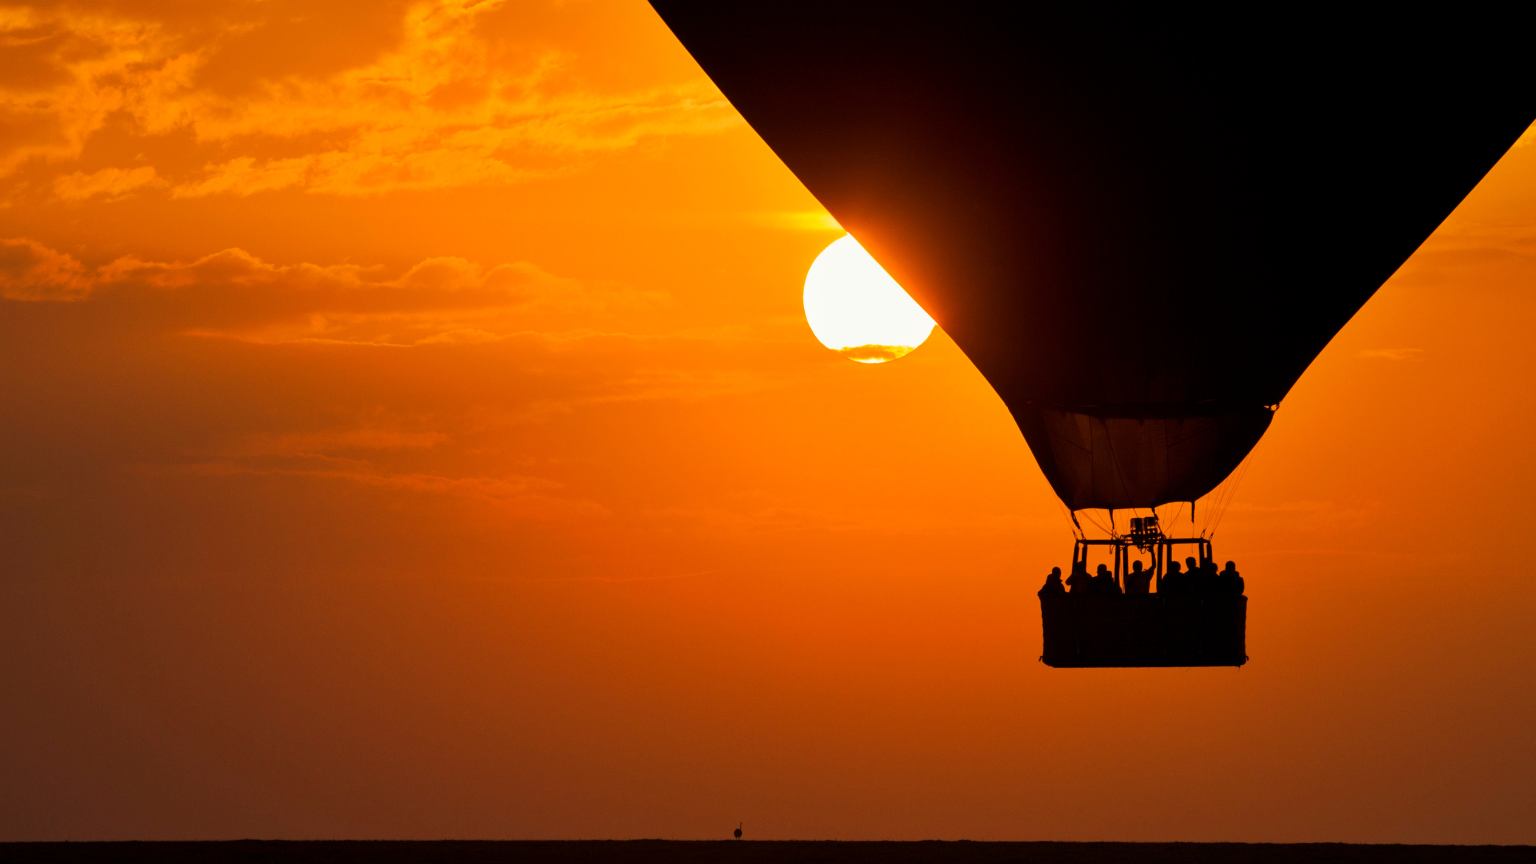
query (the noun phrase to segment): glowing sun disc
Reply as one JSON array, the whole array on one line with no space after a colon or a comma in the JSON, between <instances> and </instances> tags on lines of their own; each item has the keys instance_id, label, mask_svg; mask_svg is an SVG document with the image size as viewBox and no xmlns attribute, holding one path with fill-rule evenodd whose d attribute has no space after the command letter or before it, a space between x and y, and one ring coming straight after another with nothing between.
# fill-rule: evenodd
<instances>
[{"instance_id":1,"label":"glowing sun disc","mask_svg":"<svg viewBox=\"0 0 1536 864\"><path fill-rule=\"evenodd\" d=\"M904 356L923 344L932 332L935 322L863 248L851 235L845 235L825 248L813 262L806 276L803 299L807 322L817 339L828 348L860 363L881 363Z\"/></svg>"}]
</instances>

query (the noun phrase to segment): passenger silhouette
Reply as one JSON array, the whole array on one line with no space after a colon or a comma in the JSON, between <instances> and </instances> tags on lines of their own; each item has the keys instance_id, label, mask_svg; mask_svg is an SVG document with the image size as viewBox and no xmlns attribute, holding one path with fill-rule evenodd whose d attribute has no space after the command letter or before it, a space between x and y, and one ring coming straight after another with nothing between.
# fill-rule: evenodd
<instances>
[{"instance_id":1,"label":"passenger silhouette","mask_svg":"<svg viewBox=\"0 0 1536 864\"><path fill-rule=\"evenodd\" d=\"M1060 567L1053 567L1048 575L1044 584L1038 593L1042 596L1047 595L1054 595L1066 593L1066 589L1063 584Z\"/></svg>"},{"instance_id":2,"label":"passenger silhouette","mask_svg":"<svg viewBox=\"0 0 1536 864\"><path fill-rule=\"evenodd\" d=\"M1187 557L1185 563L1185 574L1188 593L1204 595L1211 593L1213 586L1208 578L1209 574L1206 568L1205 562L1198 561L1195 557Z\"/></svg>"},{"instance_id":3,"label":"passenger silhouette","mask_svg":"<svg viewBox=\"0 0 1536 864\"><path fill-rule=\"evenodd\" d=\"M1106 565L1102 563L1098 565L1094 581L1095 593L1109 595L1113 594L1117 595L1121 593L1120 587Z\"/></svg>"},{"instance_id":4,"label":"passenger silhouette","mask_svg":"<svg viewBox=\"0 0 1536 864\"><path fill-rule=\"evenodd\" d=\"M1143 568L1143 562L1138 560L1133 562L1131 571L1126 577L1125 594L1145 594L1149 593L1152 572Z\"/></svg>"},{"instance_id":5,"label":"passenger silhouette","mask_svg":"<svg viewBox=\"0 0 1536 864\"><path fill-rule=\"evenodd\" d=\"M1223 592L1236 596L1244 595L1244 580L1235 568L1234 562L1229 560L1225 564L1220 576Z\"/></svg>"},{"instance_id":6,"label":"passenger silhouette","mask_svg":"<svg viewBox=\"0 0 1536 864\"><path fill-rule=\"evenodd\" d=\"M1081 561L1073 564L1072 572L1066 580L1066 585L1071 593L1090 593L1092 589L1090 575L1086 572L1086 567Z\"/></svg>"},{"instance_id":7,"label":"passenger silhouette","mask_svg":"<svg viewBox=\"0 0 1536 864\"><path fill-rule=\"evenodd\" d=\"M1177 595L1185 592L1185 578L1180 568L1180 564L1176 561L1169 561L1167 574L1163 578L1161 584L1161 594Z\"/></svg>"}]
</instances>

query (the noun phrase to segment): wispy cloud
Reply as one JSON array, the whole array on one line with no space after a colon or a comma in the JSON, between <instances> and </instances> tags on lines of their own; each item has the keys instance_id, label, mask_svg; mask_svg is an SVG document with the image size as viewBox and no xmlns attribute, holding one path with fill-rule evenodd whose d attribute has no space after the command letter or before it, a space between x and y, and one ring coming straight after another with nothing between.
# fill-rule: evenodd
<instances>
[{"instance_id":1,"label":"wispy cloud","mask_svg":"<svg viewBox=\"0 0 1536 864\"><path fill-rule=\"evenodd\" d=\"M522 471L483 473L484 467L464 471L481 460L464 460L465 434L473 434L473 424L425 416L414 418L376 414L346 425L300 431L248 433L217 444L202 454L190 454L186 461L139 463L134 468L140 473L189 475L212 479L284 478L302 482L333 483L426 496L461 499L489 506L520 519L591 518L608 514L606 507L572 492L560 481Z\"/></svg>"},{"instance_id":2,"label":"wispy cloud","mask_svg":"<svg viewBox=\"0 0 1536 864\"><path fill-rule=\"evenodd\" d=\"M900 358L908 354L913 350L913 346L867 344L859 346L840 348L837 352L846 358L862 363L881 363Z\"/></svg>"},{"instance_id":3,"label":"wispy cloud","mask_svg":"<svg viewBox=\"0 0 1536 864\"><path fill-rule=\"evenodd\" d=\"M34 302L66 302L82 300L89 295L93 287L93 281L84 266L71 256L25 238L0 239L0 298L13 301Z\"/></svg>"},{"instance_id":4,"label":"wispy cloud","mask_svg":"<svg viewBox=\"0 0 1536 864\"><path fill-rule=\"evenodd\" d=\"M143 189L163 187L167 185L152 166L141 166L136 168L107 168L92 172L76 172L58 177L53 184L54 193L61 201L80 201L97 198L111 200L118 199Z\"/></svg>"},{"instance_id":5,"label":"wispy cloud","mask_svg":"<svg viewBox=\"0 0 1536 864\"><path fill-rule=\"evenodd\" d=\"M1379 348L1360 349L1358 356L1364 359L1373 359L1393 361L1420 360L1425 352L1422 348L1410 347L1385 347Z\"/></svg>"},{"instance_id":6,"label":"wispy cloud","mask_svg":"<svg viewBox=\"0 0 1536 864\"><path fill-rule=\"evenodd\" d=\"M541 323L588 319L618 310L644 308L665 301L662 295L615 284L593 284L556 276L526 262L483 265L456 257L426 258L394 277L354 265L274 264L235 247L189 261L161 261L125 256L93 269L68 254L23 237L0 240L0 299L37 302L108 302L138 306L147 313L136 318L186 333L272 343L309 341L396 345L460 344L493 341L525 332L535 312Z\"/></svg>"},{"instance_id":7,"label":"wispy cloud","mask_svg":"<svg viewBox=\"0 0 1536 864\"><path fill-rule=\"evenodd\" d=\"M301 433L261 434L248 437L234 446L234 452L244 458L275 457L327 459L342 455L430 449L448 442L450 437L441 431L407 430L379 424L359 426Z\"/></svg>"},{"instance_id":8,"label":"wispy cloud","mask_svg":"<svg viewBox=\"0 0 1536 864\"><path fill-rule=\"evenodd\" d=\"M238 461L212 461L177 465L139 466L139 470L149 473L182 473L211 478L276 477L318 482L338 482L383 490L462 499L493 507L507 515L523 520L587 519L609 515L608 509L595 501L561 494L561 484L546 479L512 474L489 476L455 475L421 472L403 472L367 465L349 468L252 464Z\"/></svg>"}]
</instances>

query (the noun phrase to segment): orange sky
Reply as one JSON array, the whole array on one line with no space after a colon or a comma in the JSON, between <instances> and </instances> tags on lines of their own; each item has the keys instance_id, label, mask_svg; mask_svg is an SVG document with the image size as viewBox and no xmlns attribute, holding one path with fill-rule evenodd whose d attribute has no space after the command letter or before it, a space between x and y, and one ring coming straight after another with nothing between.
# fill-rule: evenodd
<instances>
[{"instance_id":1,"label":"orange sky","mask_svg":"<svg viewBox=\"0 0 1536 864\"><path fill-rule=\"evenodd\" d=\"M752 837L823 837L1536 842L1535 594L1530 577L1536 358L1536 146L1519 146L1325 351L1282 406L1217 534L1217 556L1240 561L1250 597L1249 665L1241 670L1057 671L1040 666L1037 585L1069 553L1069 526L1000 400L942 332L909 358L877 368L852 364L816 344L800 312L801 279L836 227L731 109L647 6L638 2L189 2L108 0L0 6L0 447L0 839L268 837L721 837L743 819Z\"/></svg>"}]
</instances>

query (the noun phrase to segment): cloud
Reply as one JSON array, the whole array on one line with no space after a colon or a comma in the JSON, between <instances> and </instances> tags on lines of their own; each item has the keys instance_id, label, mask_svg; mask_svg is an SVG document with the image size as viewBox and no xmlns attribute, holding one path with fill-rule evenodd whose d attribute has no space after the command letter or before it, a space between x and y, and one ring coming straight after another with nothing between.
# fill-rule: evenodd
<instances>
[{"instance_id":1,"label":"cloud","mask_svg":"<svg viewBox=\"0 0 1536 864\"><path fill-rule=\"evenodd\" d=\"M880 363L898 359L914 351L913 346L866 344L858 346L837 349L839 354L860 363Z\"/></svg>"},{"instance_id":2,"label":"cloud","mask_svg":"<svg viewBox=\"0 0 1536 864\"><path fill-rule=\"evenodd\" d=\"M546 479L513 474L490 476L454 475L420 472L400 472L365 464L350 468L268 465L251 464L238 461L214 461L164 466L138 466L145 473L181 473L210 478L274 477L323 482L340 482L379 490L462 499L485 505L516 519L551 521L570 519L584 520L609 515L609 510L593 500L561 495L561 484Z\"/></svg>"},{"instance_id":3,"label":"cloud","mask_svg":"<svg viewBox=\"0 0 1536 864\"><path fill-rule=\"evenodd\" d=\"M583 159L673 135L705 135L741 125L740 119L715 89L700 78L632 84L633 74L595 82L581 73L602 67L604 46L583 43L567 32L536 43L518 37L540 18L606 16L600 5L568 7L435 0L410 4L317 4L279 1L226 8L156 10L153 4L118 4L66 10L43 5L10 9L0 17L0 43L24 44L35 72L0 85L0 178L31 163L57 201L76 201L166 189L175 197L244 196L283 190L347 196L513 182L579 169ZM195 152L149 165L81 165L88 143L116 117L139 139L188 132ZM12 183L9 198L32 186Z\"/></svg>"},{"instance_id":4,"label":"cloud","mask_svg":"<svg viewBox=\"0 0 1536 864\"><path fill-rule=\"evenodd\" d=\"M1536 230L1523 220L1513 224L1453 223L1439 230L1427 250L1432 255L1468 258L1475 260L1485 259L1492 254L1522 259L1536 258Z\"/></svg>"},{"instance_id":5,"label":"cloud","mask_svg":"<svg viewBox=\"0 0 1536 864\"><path fill-rule=\"evenodd\" d=\"M1424 352L1423 348L1406 347L1408 348L1379 348L1363 349L1358 352L1358 356L1365 359L1376 359L1392 361L1420 360Z\"/></svg>"},{"instance_id":6,"label":"cloud","mask_svg":"<svg viewBox=\"0 0 1536 864\"><path fill-rule=\"evenodd\" d=\"M277 457L331 459L362 453L388 452L430 449L449 442L449 436L439 431L409 431L382 425L371 424L355 427L323 430L314 432L253 435L236 445L235 451L243 457Z\"/></svg>"},{"instance_id":7,"label":"cloud","mask_svg":"<svg viewBox=\"0 0 1536 864\"><path fill-rule=\"evenodd\" d=\"M206 457L182 462L141 463L135 467L142 473L191 475L211 479L282 478L306 482L337 483L388 492L465 500L523 520L586 519L608 515L608 509L591 500L570 494L560 481L516 471L485 474L481 459L464 459L476 425L462 417L452 422L453 435L441 428L448 421L428 416L413 418L375 414L351 425L296 431L245 434L218 445Z\"/></svg>"},{"instance_id":8,"label":"cloud","mask_svg":"<svg viewBox=\"0 0 1536 864\"><path fill-rule=\"evenodd\" d=\"M127 255L92 269L73 257L26 238L0 239L0 297L17 301L92 302L134 309L123 321L181 332L267 343L311 341L405 346L493 341L526 332L535 319L545 328L578 322L590 327L592 317L619 310L649 307L665 300L661 295L612 284L592 284L556 276L524 262L485 266L457 257L426 258L394 277L354 265L273 264L235 247L189 261L154 261Z\"/></svg>"},{"instance_id":9,"label":"cloud","mask_svg":"<svg viewBox=\"0 0 1536 864\"><path fill-rule=\"evenodd\" d=\"M40 4L36 6L13 6L0 10L0 42L7 52L6 69L26 69L25 74L0 75L0 130L0 175L8 174L30 159L60 161L78 158L90 134L99 128L110 114L165 91L189 67L174 35L154 22L124 18L91 8L72 10Z\"/></svg>"},{"instance_id":10,"label":"cloud","mask_svg":"<svg viewBox=\"0 0 1536 864\"><path fill-rule=\"evenodd\" d=\"M53 185L54 195L64 201L81 201L94 198L119 199L142 189L166 186L165 182L151 165L131 169L107 168L92 172L76 172L56 178Z\"/></svg>"},{"instance_id":11,"label":"cloud","mask_svg":"<svg viewBox=\"0 0 1536 864\"><path fill-rule=\"evenodd\" d=\"M64 302L81 300L91 292L92 284L84 266L72 257L30 240L20 238L0 239L0 299L28 302Z\"/></svg>"},{"instance_id":12,"label":"cloud","mask_svg":"<svg viewBox=\"0 0 1536 864\"><path fill-rule=\"evenodd\" d=\"M201 453L184 453L181 460L136 462L132 470L147 475L179 475L231 481L273 478L310 483L340 484L380 491L467 501L522 520L586 519L608 515L609 510L594 501L571 493L565 483L505 465L488 469L486 457L474 455L476 436L483 433L472 416L448 418L426 414L403 415L373 409L348 424L286 431L248 432L207 444ZM286 424L304 423L300 418L289 417Z\"/></svg>"},{"instance_id":13,"label":"cloud","mask_svg":"<svg viewBox=\"0 0 1536 864\"><path fill-rule=\"evenodd\" d=\"M771 373L746 369L705 369L640 367L608 380L592 393L566 393L529 400L509 419L517 423L537 423L581 411L655 401L692 402L768 391L783 386L783 380ZM582 348L591 356L607 356L597 337L582 341ZM671 341L673 348L683 341L675 339Z\"/></svg>"}]
</instances>

